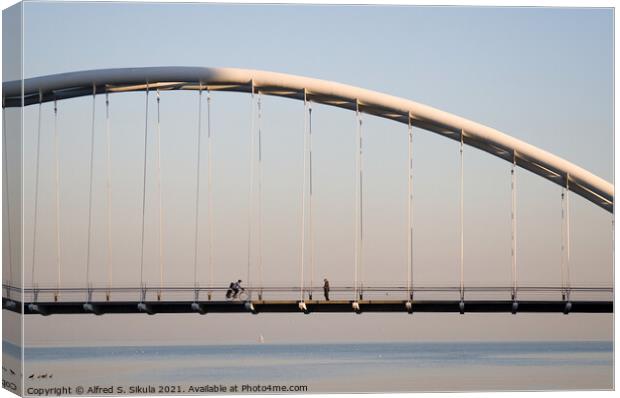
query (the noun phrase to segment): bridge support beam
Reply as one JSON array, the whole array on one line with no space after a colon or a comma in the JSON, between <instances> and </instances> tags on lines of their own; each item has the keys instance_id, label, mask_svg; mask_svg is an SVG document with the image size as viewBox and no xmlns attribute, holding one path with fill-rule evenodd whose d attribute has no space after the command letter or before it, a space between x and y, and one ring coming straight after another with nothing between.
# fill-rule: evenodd
<instances>
[{"instance_id":1,"label":"bridge support beam","mask_svg":"<svg viewBox=\"0 0 620 398\"><path fill-rule=\"evenodd\" d=\"M258 312L255 307L251 301L247 301L244 303L244 307L245 309L253 314L257 314Z\"/></svg>"},{"instance_id":2,"label":"bridge support beam","mask_svg":"<svg viewBox=\"0 0 620 398\"><path fill-rule=\"evenodd\" d=\"M3 308L11 311L18 312L22 310L20 308L18 311L17 304L18 306L17 302L11 299L6 299L4 303Z\"/></svg>"},{"instance_id":3,"label":"bridge support beam","mask_svg":"<svg viewBox=\"0 0 620 398\"><path fill-rule=\"evenodd\" d=\"M35 303L32 303L27 306L29 312L32 313L39 314L45 316L49 315L49 311L46 311L45 307Z\"/></svg>"},{"instance_id":4,"label":"bridge support beam","mask_svg":"<svg viewBox=\"0 0 620 398\"><path fill-rule=\"evenodd\" d=\"M572 303L569 301L568 300L565 304L563 312L566 315L568 315L570 312L572 308Z\"/></svg>"},{"instance_id":5,"label":"bridge support beam","mask_svg":"<svg viewBox=\"0 0 620 398\"><path fill-rule=\"evenodd\" d=\"M92 313L96 315L102 315L103 313L100 308L99 306L94 305L91 303L84 303L83 306L84 311Z\"/></svg>"},{"instance_id":6,"label":"bridge support beam","mask_svg":"<svg viewBox=\"0 0 620 398\"><path fill-rule=\"evenodd\" d=\"M191 305L191 307L192 311L197 312L202 315L206 314L207 312L205 308L202 304L195 302L194 301Z\"/></svg>"},{"instance_id":7,"label":"bridge support beam","mask_svg":"<svg viewBox=\"0 0 620 398\"><path fill-rule=\"evenodd\" d=\"M512 304L511 308L511 312L514 316L516 314L518 310L519 304L517 301L513 301Z\"/></svg>"},{"instance_id":8,"label":"bridge support beam","mask_svg":"<svg viewBox=\"0 0 620 398\"><path fill-rule=\"evenodd\" d=\"M467 307L467 313L512 313L514 302L507 300L471 300L462 302L457 300L418 300L409 308L404 300L369 300L363 301L333 300L328 302L322 301L305 302L308 313L349 313L353 310L358 313L369 312L380 312L407 313L411 312L438 313L461 313ZM105 301L89 303L101 314L130 314L147 313L152 315L162 313L200 313L194 303L198 304L207 313L300 313L299 301L293 300L275 300L277 301L247 302L213 301L207 302L179 301L141 302ZM561 314L582 313L613 313L613 301L579 301L563 302L558 300L540 301L525 300L518 303L518 313L551 313ZM85 310L83 302L51 302L24 303L23 314L30 315L71 314L87 314L93 312ZM3 298L3 309L22 314L22 302Z\"/></svg>"},{"instance_id":9,"label":"bridge support beam","mask_svg":"<svg viewBox=\"0 0 620 398\"><path fill-rule=\"evenodd\" d=\"M309 314L310 313L305 302L303 301L299 301L298 304L299 309L305 314Z\"/></svg>"},{"instance_id":10,"label":"bridge support beam","mask_svg":"<svg viewBox=\"0 0 620 398\"><path fill-rule=\"evenodd\" d=\"M143 302L141 302L137 304L137 308L139 312L147 313L149 315L154 315L155 313L152 308L151 305L148 304Z\"/></svg>"}]
</instances>

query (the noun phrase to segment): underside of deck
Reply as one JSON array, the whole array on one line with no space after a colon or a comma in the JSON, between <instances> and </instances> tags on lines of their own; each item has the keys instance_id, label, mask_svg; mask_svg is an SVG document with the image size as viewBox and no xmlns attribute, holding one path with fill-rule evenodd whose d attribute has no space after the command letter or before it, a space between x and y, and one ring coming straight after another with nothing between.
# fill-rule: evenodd
<instances>
[{"instance_id":1,"label":"underside of deck","mask_svg":"<svg viewBox=\"0 0 620 398\"><path fill-rule=\"evenodd\" d=\"M121 314L144 313L152 315L160 313L250 313L254 314L267 313L333 313L396 312L413 313L417 312L436 313L604 313L613 313L613 301L543 301L477 300L422 300L418 301L394 300L339 300L327 301L312 300L303 302L292 300L213 301L117 301L81 302L76 301L66 302L49 302L23 303L3 297L3 309L28 315L33 314L45 315L62 314Z\"/></svg>"}]
</instances>

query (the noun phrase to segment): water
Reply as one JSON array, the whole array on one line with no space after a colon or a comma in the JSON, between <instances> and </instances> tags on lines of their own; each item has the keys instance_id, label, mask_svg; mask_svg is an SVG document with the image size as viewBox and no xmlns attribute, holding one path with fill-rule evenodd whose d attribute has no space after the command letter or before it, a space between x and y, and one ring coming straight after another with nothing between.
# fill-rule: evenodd
<instances>
[{"instance_id":1,"label":"water","mask_svg":"<svg viewBox=\"0 0 620 398\"><path fill-rule=\"evenodd\" d=\"M230 387L236 385L307 385L308 392L347 391L438 391L503 390L590 389L612 389L613 347L612 342L515 342L469 343L374 343L352 344L274 344L199 346L87 347L30 347L25 350L27 386L38 387L71 385L128 387L134 385L159 387L165 385L178 386L182 393L188 393L189 386L222 385ZM18 348L4 341L3 348L9 356L19 355ZM37 377L42 374L48 374L44 380Z\"/></svg>"}]
</instances>

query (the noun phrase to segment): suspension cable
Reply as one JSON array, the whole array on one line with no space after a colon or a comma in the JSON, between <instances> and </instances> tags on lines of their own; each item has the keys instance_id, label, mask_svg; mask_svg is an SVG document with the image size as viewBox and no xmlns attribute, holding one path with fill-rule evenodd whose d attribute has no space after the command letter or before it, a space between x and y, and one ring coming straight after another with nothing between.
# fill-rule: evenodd
<instances>
[{"instance_id":1,"label":"suspension cable","mask_svg":"<svg viewBox=\"0 0 620 398\"><path fill-rule=\"evenodd\" d=\"M561 285L562 297L565 298L565 271L564 273L565 265L565 196L566 192L565 191L565 187L562 187L561 190L561 226L560 224L561 232L560 259L561 281Z\"/></svg>"},{"instance_id":2,"label":"suspension cable","mask_svg":"<svg viewBox=\"0 0 620 398\"><path fill-rule=\"evenodd\" d=\"M144 287L143 273L144 263L144 257L145 223L145 209L146 187L147 160L148 116L149 86L148 81L146 85L145 98L145 126L144 149L143 177L142 213L141 240L140 274L140 284L142 290Z\"/></svg>"},{"instance_id":3,"label":"suspension cable","mask_svg":"<svg viewBox=\"0 0 620 398\"><path fill-rule=\"evenodd\" d=\"M106 300L110 300L111 280L111 275L112 271L111 262L112 251L111 244L112 240L111 221L112 217L111 212L111 147L110 130L109 97L107 90L105 96L106 114L106 172L107 176L106 180L107 200L107 254L106 258L107 260L107 287Z\"/></svg>"},{"instance_id":4,"label":"suspension cable","mask_svg":"<svg viewBox=\"0 0 620 398\"><path fill-rule=\"evenodd\" d=\"M214 250L214 226L213 200L212 177L213 172L212 149L211 112L211 96L209 91L207 89L207 124L208 166L207 176L208 200L208 229L209 233L208 250L209 271L210 269L209 282L212 289L214 285L213 277L214 271L213 249Z\"/></svg>"},{"instance_id":5,"label":"suspension cable","mask_svg":"<svg viewBox=\"0 0 620 398\"><path fill-rule=\"evenodd\" d=\"M197 265L198 257L198 235L199 231L200 201L200 176L201 154L202 117L202 83L200 83L198 102L198 121L197 144L197 160L196 183L196 194L195 211L196 215L194 237L194 256L193 260L194 272L194 282L195 296L198 297Z\"/></svg>"},{"instance_id":6,"label":"suspension cable","mask_svg":"<svg viewBox=\"0 0 620 398\"><path fill-rule=\"evenodd\" d=\"M362 117L361 112L357 112L359 135L359 247L358 245L359 253L358 259L359 261L359 265L360 293L359 291L360 300L363 293L364 273L364 264L363 260L364 254L364 247L363 243L364 235L364 208L363 195L364 191L363 184L363 142ZM359 102L358 104L358 110L359 108Z\"/></svg>"},{"instance_id":7,"label":"suspension cable","mask_svg":"<svg viewBox=\"0 0 620 398\"><path fill-rule=\"evenodd\" d=\"M248 199L248 227L247 250L247 283L249 287L251 274L252 252L252 233L254 217L253 211L254 175L255 161L254 156L255 144L254 140L255 118L255 101L254 96L255 94L254 83L252 80L251 85L251 115L250 138L250 169L249 171L250 175Z\"/></svg>"},{"instance_id":8,"label":"suspension cable","mask_svg":"<svg viewBox=\"0 0 620 398\"><path fill-rule=\"evenodd\" d=\"M513 284L512 289L512 300L516 300L517 288L517 234L516 193L517 186L516 185L516 150L513 154L513 159L511 171L511 243L512 277Z\"/></svg>"},{"instance_id":9,"label":"suspension cable","mask_svg":"<svg viewBox=\"0 0 620 398\"><path fill-rule=\"evenodd\" d=\"M570 214L569 191L569 174L566 177L566 185L562 187L562 192L561 196L562 200L562 226L561 263L562 293L563 299L568 299L570 287Z\"/></svg>"},{"instance_id":10,"label":"suspension cable","mask_svg":"<svg viewBox=\"0 0 620 398\"><path fill-rule=\"evenodd\" d=\"M360 156L361 148L360 150L361 139L360 128L359 103L356 99L356 135L355 139L356 143L355 160L355 203L355 240L354 245L355 249L354 258L354 293L356 300L358 293L358 272L360 260L360 223L360 205L359 200L360 184L361 178L359 177L361 173L360 166Z\"/></svg>"},{"instance_id":11,"label":"suspension cable","mask_svg":"<svg viewBox=\"0 0 620 398\"><path fill-rule=\"evenodd\" d=\"M258 213L257 217L258 229L257 235L258 253L258 260L257 258L258 267L259 285L263 287L263 274L262 265L263 247L262 228L263 220L262 197L263 174L262 157L262 137L261 120L262 116L261 101L261 91L258 92L257 109L258 144L258 173L259 177L258 186ZM262 292L259 293L262 299Z\"/></svg>"},{"instance_id":12,"label":"suspension cable","mask_svg":"<svg viewBox=\"0 0 620 398\"><path fill-rule=\"evenodd\" d=\"M57 302L61 283L61 240L60 217L60 189L59 166L58 132L58 122L57 101L54 99L54 146L55 168L55 195L56 227L56 252L57 272L56 291L54 295L54 300Z\"/></svg>"},{"instance_id":13,"label":"suspension cable","mask_svg":"<svg viewBox=\"0 0 620 398\"><path fill-rule=\"evenodd\" d=\"M92 114L91 137L90 163L89 180L89 197L88 220L87 243L86 273L86 280L87 288L90 289L91 282L90 277L91 244L92 226L92 202L93 180L93 170L94 164L93 160L94 154L95 120L96 92L96 86L93 82L93 91Z\"/></svg>"},{"instance_id":14,"label":"suspension cable","mask_svg":"<svg viewBox=\"0 0 620 398\"><path fill-rule=\"evenodd\" d=\"M159 210L159 248L160 282L160 289L157 295L159 301L161 298L161 292L163 288L164 272L163 242L163 210L162 199L161 176L161 139L160 116L160 92L158 88L156 92L157 106L157 156L156 160L157 174L157 186Z\"/></svg>"},{"instance_id":15,"label":"suspension cable","mask_svg":"<svg viewBox=\"0 0 620 398\"><path fill-rule=\"evenodd\" d=\"M35 288L35 279L36 251L37 236L38 218L39 181L40 167L40 151L41 129L41 120L42 98L42 92L39 90L38 124L37 131L37 141L35 175L34 211L33 230L32 262L31 283L32 287Z\"/></svg>"},{"instance_id":16,"label":"suspension cable","mask_svg":"<svg viewBox=\"0 0 620 398\"><path fill-rule=\"evenodd\" d=\"M464 298L464 205L463 207L464 199L464 191L463 170L463 166L464 130L461 131L460 150L460 295L462 301Z\"/></svg>"},{"instance_id":17,"label":"suspension cable","mask_svg":"<svg viewBox=\"0 0 620 398\"><path fill-rule=\"evenodd\" d=\"M7 231L8 241L9 263L9 281L8 285L11 286L13 282L13 263L11 231L10 202L9 188L8 157L6 120L6 110L4 104L4 96L3 98L2 116L3 122L2 128L3 138L3 155L4 167L5 189L5 195L7 214ZM11 293L11 289L7 289L7 297L10 298Z\"/></svg>"},{"instance_id":18,"label":"suspension cable","mask_svg":"<svg viewBox=\"0 0 620 398\"><path fill-rule=\"evenodd\" d=\"M308 119L308 110L307 93L304 88L304 123L302 139L302 149L303 155L302 174L301 207L301 213L300 211L301 218L300 222L301 230L300 253L300 300L304 301L304 287L305 259L306 255L305 251L306 213L305 215L306 205L306 199L307 157L307 141Z\"/></svg>"},{"instance_id":19,"label":"suspension cable","mask_svg":"<svg viewBox=\"0 0 620 398\"><path fill-rule=\"evenodd\" d=\"M412 299L413 293L412 289L413 283L413 130L411 122L411 116L409 113L408 118L408 193L407 204L408 211L407 234L408 232L407 247L407 290L409 299Z\"/></svg>"},{"instance_id":20,"label":"suspension cable","mask_svg":"<svg viewBox=\"0 0 620 398\"><path fill-rule=\"evenodd\" d=\"M570 257L571 251L570 228L570 196L569 183L570 175L567 174L566 189L566 251L567 255L566 262L566 274L567 294L567 298L570 293L571 282L570 273Z\"/></svg>"},{"instance_id":21,"label":"suspension cable","mask_svg":"<svg viewBox=\"0 0 620 398\"><path fill-rule=\"evenodd\" d=\"M310 289L309 298L312 299L312 294L314 282L314 237L313 214L313 173L312 150L312 103L308 101L308 126L309 134L308 132L309 146L309 216L309 228L310 250Z\"/></svg>"}]
</instances>

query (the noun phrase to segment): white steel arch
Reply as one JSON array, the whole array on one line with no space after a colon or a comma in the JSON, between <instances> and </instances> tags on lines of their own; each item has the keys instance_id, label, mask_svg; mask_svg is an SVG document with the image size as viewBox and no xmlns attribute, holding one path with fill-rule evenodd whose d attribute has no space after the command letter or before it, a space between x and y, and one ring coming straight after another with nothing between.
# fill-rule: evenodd
<instances>
[{"instance_id":1,"label":"white steel arch","mask_svg":"<svg viewBox=\"0 0 620 398\"><path fill-rule=\"evenodd\" d=\"M494 129L464 118L409 100L344 84L311 78L265 71L229 68L185 67L144 67L138 68L103 69L63 73L3 83L3 107L19 107L38 103L89 95L95 93L108 93L146 90L148 84L149 89L170 90L217 90L247 92L254 92L316 102L348 109L355 110L398 121L440 134L495 155L530 171L574 192L608 211L613 213L614 189L613 184L562 158Z\"/></svg>"}]
</instances>

